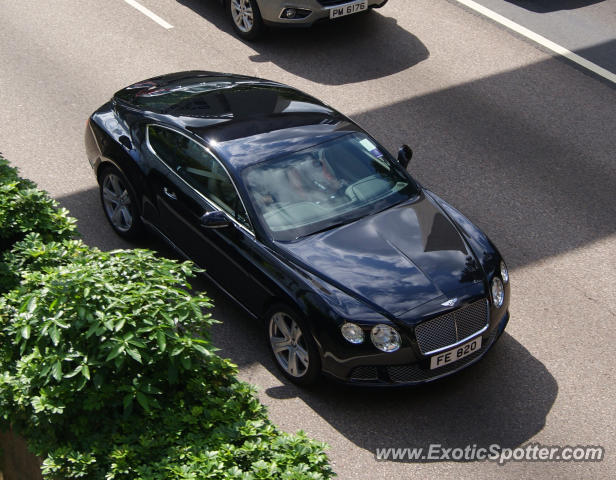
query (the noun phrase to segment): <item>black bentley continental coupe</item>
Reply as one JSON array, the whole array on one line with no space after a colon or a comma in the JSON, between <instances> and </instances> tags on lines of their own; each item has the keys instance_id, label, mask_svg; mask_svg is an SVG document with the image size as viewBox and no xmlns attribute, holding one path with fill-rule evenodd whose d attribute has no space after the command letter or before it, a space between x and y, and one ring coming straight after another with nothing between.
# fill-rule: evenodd
<instances>
[{"instance_id":1,"label":"black bentley continental coupe","mask_svg":"<svg viewBox=\"0 0 616 480\"><path fill-rule=\"evenodd\" d=\"M461 213L421 185L406 172L412 149L402 146L397 159L350 119L311 96L277 82L236 75L196 71L159 76L121 89L88 119L85 137L87 154L99 184L103 210L115 232L128 239L153 230L181 254L205 269L208 278L246 310L249 315L263 322L269 348L283 374L298 385L314 382L323 373L348 383L367 385L416 384L440 378L478 361L491 347L509 322L509 275L502 257L488 238Z\"/></svg>"}]
</instances>

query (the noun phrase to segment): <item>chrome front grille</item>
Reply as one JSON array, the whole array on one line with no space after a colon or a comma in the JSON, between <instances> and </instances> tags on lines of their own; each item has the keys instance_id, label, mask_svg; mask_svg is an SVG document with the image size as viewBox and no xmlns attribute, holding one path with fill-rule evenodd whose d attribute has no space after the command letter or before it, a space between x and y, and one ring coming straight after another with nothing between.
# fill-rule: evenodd
<instances>
[{"instance_id":1,"label":"chrome front grille","mask_svg":"<svg viewBox=\"0 0 616 480\"><path fill-rule=\"evenodd\" d=\"M420 350L423 354L427 354L455 344L473 335L478 333L487 327L488 323L488 303L487 299L481 299L456 310L418 324L415 329L415 333Z\"/></svg>"},{"instance_id":2,"label":"chrome front grille","mask_svg":"<svg viewBox=\"0 0 616 480\"><path fill-rule=\"evenodd\" d=\"M496 338L497 332L496 327L491 333L488 339L484 342L479 350L464 358L439 368L433 370L422 368L417 364L393 366L386 367L390 380L394 383L411 383L422 382L449 374L475 361L487 351L492 345Z\"/></svg>"}]
</instances>

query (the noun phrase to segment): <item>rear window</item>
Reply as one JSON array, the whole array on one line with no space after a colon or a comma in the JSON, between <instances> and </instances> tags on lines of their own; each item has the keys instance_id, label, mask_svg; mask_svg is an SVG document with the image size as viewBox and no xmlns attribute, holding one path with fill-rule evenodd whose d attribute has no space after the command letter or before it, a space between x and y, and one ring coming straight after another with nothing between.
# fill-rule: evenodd
<instances>
[{"instance_id":1,"label":"rear window","mask_svg":"<svg viewBox=\"0 0 616 480\"><path fill-rule=\"evenodd\" d=\"M117 92L115 98L119 99L134 106L158 113L167 113L179 105L213 91L231 87L235 82L229 77L201 77L199 82L191 81L190 84L186 84L186 79L180 79L175 82L171 82L160 85L153 81L146 81L137 83Z\"/></svg>"},{"instance_id":2,"label":"rear window","mask_svg":"<svg viewBox=\"0 0 616 480\"><path fill-rule=\"evenodd\" d=\"M243 84L230 77L200 77L198 83L194 79L169 82L161 85L153 81L144 81L117 92L115 98L136 107L157 113L191 117L241 119L268 114L308 112L331 113L330 109L318 103L311 97L291 88L254 84Z\"/></svg>"}]
</instances>

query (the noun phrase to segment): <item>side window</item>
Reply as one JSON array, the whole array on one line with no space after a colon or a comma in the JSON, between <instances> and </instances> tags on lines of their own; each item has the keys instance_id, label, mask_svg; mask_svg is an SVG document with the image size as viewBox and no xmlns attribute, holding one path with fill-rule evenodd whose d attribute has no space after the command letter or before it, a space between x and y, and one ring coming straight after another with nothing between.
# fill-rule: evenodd
<instances>
[{"instance_id":1,"label":"side window","mask_svg":"<svg viewBox=\"0 0 616 480\"><path fill-rule=\"evenodd\" d=\"M220 164L216 158L209 154L207 150L197 143L183 135L165 128L149 125L148 130L148 138L150 147L163 162L190 185L197 190L246 227L251 228L246 212L234 186L226 171Z\"/></svg>"}]
</instances>

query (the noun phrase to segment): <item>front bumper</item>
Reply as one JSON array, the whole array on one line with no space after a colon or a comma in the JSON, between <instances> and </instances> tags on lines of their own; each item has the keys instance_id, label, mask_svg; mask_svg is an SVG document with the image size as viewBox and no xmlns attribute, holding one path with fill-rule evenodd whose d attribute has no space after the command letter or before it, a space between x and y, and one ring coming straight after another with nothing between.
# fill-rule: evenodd
<instances>
[{"instance_id":1,"label":"front bumper","mask_svg":"<svg viewBox=\"0 0 616 480\"><path fill-rule=\"evenodd\" d=\"M308 27L318 21L325 20L330 18L330 11L335 8L341 8L355 1L355 0L330 1L324 0L320 2L317 0L279 0L275 1L265 0L258 0L259 8L264 23L272 26L295 27ZM298 10L302 16L297 18L284 18L283 13L287 8L292 8ZM368 7L377 7L385 3L385 0L368 0Z\"/></svg>"},{"instance_id":2,"label":"front bumper","mask_svg":"<svg viewBox=\"0 0 616 480\"><path fill-rule=\"evenodd\" d=\"M416 385L436 380L452 374L477 362L486 354L502 334L509 320L509 312L506 305L501 310L500 315L495 315L492 311L492 320L488 329L480 334L482 341L480 349L469 355L451 363L435 369L430 369L430 356L418 355L416 349L411 346L404 346L394 354L384 353L361 358L357 357L344 361L339 357L335 360L330 356L324 360L324 373L328 376L347 384L367 386L393 386ZM409 362L408 358L415 359Z\"/></svg>"},{"instance_id":3,"label":"front bumper","mask_svg":"<svg viewBox=\"0 0 616 480\"><path fill-rule=\"evenodd\" d=\"M502 333L509 319L509 313L507 313L499 326L491 331L488 335L483 337L482 346L478 351L458 361L436 369L430 370L428 362L417 362L412 364L381 367L357 367L351 371L348 383L366 385L416 385L436 380L452 374L477 362L487 353Z\"/></svg>"}]
</instances>

